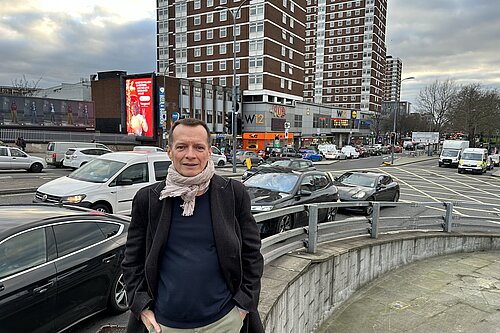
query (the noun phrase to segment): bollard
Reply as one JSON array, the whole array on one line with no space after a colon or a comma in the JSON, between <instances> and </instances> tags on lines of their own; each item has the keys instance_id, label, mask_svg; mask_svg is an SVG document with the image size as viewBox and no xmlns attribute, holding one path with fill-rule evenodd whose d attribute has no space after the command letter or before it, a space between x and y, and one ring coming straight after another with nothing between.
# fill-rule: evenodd
<instances>
[{"instance_id":1,"label":"bollard","mask_svg":"<svg viewBox=\"0 0 500 333\"><path fill-rule=\"evenodd\" d=\"M451 232L452 226L452 219L453 207L453 203L451 202L444 202L445 208L446 206L446 211L444 219L445 219L445 232Z\"/></svg>"},{"instance_id":2,"label":"bollard","mask_svg":"<svg viewBox=\"0 0 500 333\"><path fill-rule=\"evenodd\" d=\"M309 228L308 237L307 252L310 253L316 253L317 247L317 241L318 213L318 205L314 205L310 204L312 205L306 205L307 208L309 213L309 225L308 223Z\"/></svg>"}]
</instances>

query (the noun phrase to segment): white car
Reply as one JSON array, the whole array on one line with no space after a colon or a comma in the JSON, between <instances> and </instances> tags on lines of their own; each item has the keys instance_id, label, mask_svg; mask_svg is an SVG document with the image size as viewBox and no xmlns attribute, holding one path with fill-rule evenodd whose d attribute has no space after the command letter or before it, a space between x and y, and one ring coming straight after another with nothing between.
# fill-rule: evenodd
<instances>
[{"instance_id":1,"label":"white car","mask_svg":"<svg viewBox=\"0 0 500 333\"><path fill-rule=\"evenodd\" d=\"M104 212L129 215L131 211L132 201L138 190L146 186L165 179L171 162L167 153L154 153L135 151L137 152L119 152L109 153L96 158L70 174L70 175L53 180L44 184L38 188L35 195L34 202L40 202L72 204Z\"/></svg>"},{"instance_id":2,"label":"white car","mask_svg":"<svg viewBox=\"0 0 500 333\"><path fill-rule=\"evenodd\" d=\"M32 156L15 147L4 146L0 146L0 170L8 170L23 169L29 172L40 172L48 166L44 158Z\"/></svg>"},{"instance_id":3,"label":"white car","mask_svg":"<svg viewBox=\"0 0 500 333\"><path fill-rule=\"evenodd\" d=\"M156 152L164 152L165 150L159 147L153 146L134 146L133 151L139 151Z\"/></svg>"},{"instance_id":4,"label":"white car","mask_svg":"<svg viewBox=\"0 0 500 333\"><path fill-rule=\"evenodd\" d=\"M214 164L214 165L219 166L223 166L227 163L227 159L226 157L217 147L213 146L211 147L212 151L211 157Z\"/></svg>"},{"instance_id":5,"label":"white car","mask_svg":"<svg viewBox=\"0 0 500 333\"><path fill-rule=\"evenodd\" d=\"M112 152L111 150L102 148L69 148L65 154L65 157L63 161L63 166L72 168L76 169L80 167L99 156Z\"/></svg>"},{"instance_id":6,"label":"white car","mask_svg":"<svg viewBox=\"0 0 500 333\"><path fill-rule=\"evenodd\" d=\"M500 166L500 155L498 154L494 154L490 155L490 157L492 161L494 166Z\"/></svg>"},{"instance_id":7,"label":"white car","mask_svg":"<svg viewBox=\"0 0 500 333\"><path fill-rule=\"evenodd\" d=\"M347 158L346 154L339 150L331 150L324 153L325 160L326 159L332 160L338 159L336 160L345 159L343 160L347 159Z\"/></svg>"},{"instance_id":8,"label":"white car","mask_svg":"<svg viewBox=\"0 0 500 333\"><path fill-rule=\"evenodd\" d=\"M359 158L359 152L352 146L346 146L342 147L341 151L345 154L347 158Z\"/></svg>"}]
</instances>

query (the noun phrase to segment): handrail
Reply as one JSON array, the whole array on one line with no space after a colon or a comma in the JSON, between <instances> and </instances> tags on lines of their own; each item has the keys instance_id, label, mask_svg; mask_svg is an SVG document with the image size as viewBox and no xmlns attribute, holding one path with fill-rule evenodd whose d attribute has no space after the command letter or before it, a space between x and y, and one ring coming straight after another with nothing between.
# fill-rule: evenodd
<instances>
[{"instance_id":1,"label":"handrail","mask_svg":"<svg viewBox=\"0 0 500 333\"><path fill-rule=\"evenodd\" d=\"M253 215L258 223L263 223L269 220L278 218L282 216L306 211L309 216L308 225L283 232L263 239L261 248L265 264L291 251L304 250L310 253L316 253L317 243L356 237L365 237L376 238L381 234L397 232L426 231L437 231L446 232L471 230L500 232L500 223L494 223L500 221L500 210L497 205L459 202L425 202L413 203L391 202L376 202L362 201L358 202L331 202L300 205L283 208ZM318 223L318 210L328 208L369 207L373 208L371 216L361 216L344 220ZM443 207L443 214L392 217L381 215L383 207L394 207L396 206L409 208L424 207ZM454 209L458 207L465 207L482 208L481 215L466 215L454 213ZM471 219L482 222L481 224L471 223ZM402 222L398 225L391 223L396 221ZM493 222L488 224L484 222Z\"/></svg>"}]
</instances>

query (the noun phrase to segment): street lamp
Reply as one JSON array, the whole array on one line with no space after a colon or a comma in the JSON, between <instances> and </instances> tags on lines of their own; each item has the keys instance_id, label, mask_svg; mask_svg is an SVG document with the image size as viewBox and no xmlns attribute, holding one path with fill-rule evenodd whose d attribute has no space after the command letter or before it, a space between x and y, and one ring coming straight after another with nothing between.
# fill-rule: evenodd
<instances>
[{"instance_id":1,"label":"street lamp","mask_svg":"<svg viewBox=\"0 0 500 333\"><path fill-rule=\"evenodd\" d=\"M175 66L175 62L171 62L167 63L165 68L163 72L163 103L164 107L165 117L164 123L162 123L162 148L166 149L166 144L167 140L166 137L167 115L168 117L166 98L166 78L167 74L169 71L170 66L173 65Z\"/></svg>"},{"instance_id":2,"label":"street lamp","mask_svg":"<svg viewBox=\"0 0 500 333\"><path fill-rule=\"evenodd\" d=\"M234 9L230 8L226 6L218 6L214 8L217 10L225 10L230 13L233 19L233 66L232 99L232 110L233 108L232 117L232 155L233 153L232 162L232 172L236 174L236 160L237 138L237 120L236 113L237 103L236 96L237 92L236 77L236 19L242 7L248 0L244 0L238 7Z\"/></svg>"},{"instance_id":3,"label":"street lamp","mask_svg":"<svg viewBox=\"0 0 500 333\"><path fill-rule=\"evenodd\" d=\"M396 131L396 115L397 115L396 111L400 112L399 111L400 98L400 94L398 94L398 97L396 107L394 111L393 122L393 130L394 138L392 143L391 156L391 165L395 164L394 163L394 153L396 141L396 136L397 138ZM416 79L414 78L416 77L408 77L401 80L400 85L406 80Z\"/></svg>"}]
</instances>

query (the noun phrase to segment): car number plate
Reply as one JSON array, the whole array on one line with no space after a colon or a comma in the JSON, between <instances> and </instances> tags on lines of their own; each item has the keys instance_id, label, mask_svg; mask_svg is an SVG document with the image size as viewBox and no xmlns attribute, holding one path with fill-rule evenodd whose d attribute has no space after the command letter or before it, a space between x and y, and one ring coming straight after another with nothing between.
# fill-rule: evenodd
<instances>
[{"instance_id":1,"label":"car number plate","mask_svg":"<svg viewBox=\"0 0 500 333\"><path fill-rule=\"evenodd\" d=\"M468 171L472 171L474 169L468 168L464 170Z\"/></svg>"}]
</instances>

